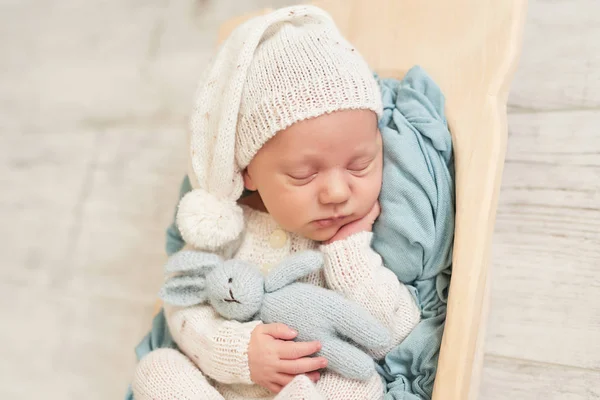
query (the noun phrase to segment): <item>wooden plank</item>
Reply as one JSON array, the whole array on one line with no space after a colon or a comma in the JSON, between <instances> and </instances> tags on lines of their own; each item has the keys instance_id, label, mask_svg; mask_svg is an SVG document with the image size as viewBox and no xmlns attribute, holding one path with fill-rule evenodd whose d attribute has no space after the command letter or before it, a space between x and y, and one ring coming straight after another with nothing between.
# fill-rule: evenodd
<instances>
[{"instance_id":1,"label":"wooden plank","mask_svg":"<svg viewBox=\"0 0 600 400\"><path fill-rule=\"evenodd\" d=\"M487 328L489 317L491 298L491 294L490 283L493 278L489 273L486 280L483 300L481 329L477 338L477 342L472 369L472 374L469 392L469 400L478 400L482 381L483 366L485 353L486 337Z\"/></svg>"},{"instance_id":2,"label":"wooden plank","mask_svg":"<svg viewBox=\"0 0 600 400\"><path fill-rule=\"evenodd\" d=\"M600 143L597 124L600 119L600 110L596 111L579 111L544 113L525 115L509 115L509 153L507 157L507 162L525 162L543 164L555 166L600 167Z\"/></svg>"},{"instance_id":3,"label":"wooden plank","mask_svg":"<svg viewBox=\"0 0 600 400\"><path fill-rule=\"evenodd\" d=\"M47 132L0 135L0 164L12 173L0 175L0 183L4 189L0 204L0 217L4 223L0 229L4 251L0 279L0 313L9 328L0 330L0 342L8 344L0 352L0 398L31 399L48 392L61 399L91 398L123 398L135 364L134 348L150 329L152 305L162 280L165 230L172 217L185 164L184 136L180 127L148 126L141 125L57 133L50 126Z\"/></svg>"},{"instance_id":4,"label":"wooden plank","mask_svg":"<svg viewBox=\"0 0 600 400\"><path fill-rule=\"evenodd\" d=\"M147 303L127 300L123 298L91 294L82 289L76 290L58 290L41 287L35 283L20 285L2 281L0 285L1 298L0 311L7 328L0 330L0 341L5 344L1 349L0 376L0 391L2 398L15 399L30 399L44 397L72 400L84 398L94 400L113 398L123 398L131 378L136 361L134 347L148 331L148 320L144 317L150 310Z\"/></svg>"},{"instance_id":5,"label":"wooden plank","mask_svg":"<svg viewBox=\"0 0 600 400\"><path fill-rule=\"evenodd\" d=\"M528 399L561 400L589 400L600 399L600 371L573 368L557 365L552 365L488 356L485 360L482 386L479 399L485 400Z\"/></svg>"},{"instance_id":6,"label":"wooden plank","mask_svg":"<svg viewBox=\"0 0 600 400\"><path fill-rule=\"evenodd\" d=\"M178 197L179 186L185 170L186 155L185 146L186 138L179 127L159 126L150 128L126 126L104 130L97 144L93 170L89 178L90 183L87 198L80 217L80 235L72 245L71 262L62 268L65 284L70 287L85 287L89 293L120 296L126 299L145 298L149 306L153 303L162 281L162 266L166 258L165 249L165 230L172 220Z\"/></svg>"},{"instance_id":7,"label":"wooden plank","mask_svg":"<svg viewBox=\"0 0 600 400\"><path fill-rule=\"evenodd\" d=\"M524 111L537 110L588 108L600 107L600 39L600 3L596 0L570 0L566 1L546 0L530 0L522 53L509 102L512 110L524 109Z\"/></svg>"},{"instance_id":8,"label":"wooden plank","mask_svg":"<svg viewBox=\"0 0 600 400\"><path fill-rule=\"evenodd\" d=\"M76 221L83 207L84 184L96 139L94 132L81 130L77 132L50 132L43 134L20 131L0 135L0 166L5 173L0 174L0 184L3 189L0 198L0 236L3 247L0 280L18 285L36 283L42 285L52 285L64 278L54 270L64 263L69 245L78 234Z\"/></svg>"},{"instance_id":9,"label":"wooden plank","mask_svg":"<svg viewBox=\"0 0 600 400\"><path fill-rule=\"evenodd\" d=\"M161 108L161 100L140 67L145 61L150 37L163 12L165 2L154 0L139 2L105 2L89 7L70 1L49 0L39 4L30 1L16 2L2 2L0 13L0 46L2 50L2 71L0 78L2 112L6 112L16 124L19 131L27 130L44 131L55 129L67 130L75 126L79 127L89 119L98 120L120 120L152 114Z\"/></svg>"},{"instance_id":10,"label":"wooden plank","mask_svg":"<svg viewBox=\"0 0 600 400\"><path fill-rule=\"evenodd\" d=\"M590 368L600 368L600 229L600 137L596 134L600 121L600 112L568 112L533 115L515 115L510 117L511 133L494 239L493 258L492 305L486 351L504 356Z\"/></svg>"}]
</instances>

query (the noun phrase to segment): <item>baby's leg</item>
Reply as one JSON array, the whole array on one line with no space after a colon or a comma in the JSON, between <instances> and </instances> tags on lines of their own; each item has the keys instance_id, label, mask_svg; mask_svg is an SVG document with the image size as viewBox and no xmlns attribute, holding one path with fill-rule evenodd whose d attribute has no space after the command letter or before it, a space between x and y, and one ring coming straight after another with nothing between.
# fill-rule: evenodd
<instances>
[{"instance_id":1,"label":"baby's leg","mask_svg":"<svg viewBox=\"0 0 600 400\"><path fill-rule=\"evenodd\" d=\"M355 346L338 338L330 338L322 341L322 348L317 355L325 357L328 361L328 365L329 371L342 374L350 379L364 380L375 373L375 364L372 358L364 352Z\"/></svg>"},{"instance_id":2,"label":"baby's leg","mask_svg":"<svg viewBox=\"0 0 600 400\"><path fill-rule=\"evenodd\" d=\"M326 372L322 374L316 386L319 392L328 400L336 400L340 399L349 400L382 400L384 396L384 392L383 383L379 374L374 373L372 377L365 381L356 380L345 378L333 372Z\"/></svg>"},{"instance_id":3,"label":"baby's leg","mask_svg":"<svg viewBox=\"0 0 600 400\"><path fill-rule=\"evenodd\" d=\"M250 386L246 385L225 385L217 384L217 388L226 400L316 400L326 400L319 393L314 383L309 378L304 375L298 375L275 396L273 393L257 385Z\"/></svg>"},{"instance_id":4,"label":"baby's leg","mask_svg":"<svg viewBox=\"0 0 600 400\"><path fill-rule=\"evenodd\" d=\"M275 398L275 400L324 400L324 397L320 394L315 385L306 375L298 375L288 384L282 390ZM336 398L341 400L341 397Z\"/></svg>"},{"instance_id":5,"label":"baby's leg","mask_svg":"<svg viewBox=\"0 0 600 400\"><path fill-rule=\"evenodd\" d=\"M216 389L212 387L197 367L184 355L174 349L158 349L147 354L139 363L136 369L132 384L133 391L135 400L196 400L200 399L213 400L224 400Z\"/></svg>"}]
</instances>

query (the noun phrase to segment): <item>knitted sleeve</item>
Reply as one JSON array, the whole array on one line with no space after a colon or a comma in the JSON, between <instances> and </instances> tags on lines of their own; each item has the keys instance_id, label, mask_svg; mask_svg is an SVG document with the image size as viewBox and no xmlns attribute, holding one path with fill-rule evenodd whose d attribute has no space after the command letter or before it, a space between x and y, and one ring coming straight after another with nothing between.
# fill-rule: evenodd
<instances>
[{"instance_id":1,"label":"knitted sleeve","mask_svg":"<svg viewBox=\"0 0 600 400\"><path fill-rule=\"evenodd\" d=\"M180 350L188 356L200 369L207 376L219 382L227 384L252 384L248 361L248 349L251 333L260 321L241 323L237 321L223 319L210 305L201 305L183 308L165 305L165 312L170 331Z\"/></svg>"},{"instance_id":2,"label":"knitted sleeve","mask_svg":"<svg viewBox=\"0 0 600 400\"><path fill-rule=\"evenodd\" d=\"M378 359L383 358L387 352L399 344L420 321L420 311L413 296L405 285L399 281L395 274L384 266L381 257L371 247L372 232L364 232L357 233L343 240L320 246L320 250L324 253L325 257L324 275L329 288L342 294L347 298L361 305L390 329L394 340L390 347L373 353L372 356Z\"/></svg>"}]
</instances>

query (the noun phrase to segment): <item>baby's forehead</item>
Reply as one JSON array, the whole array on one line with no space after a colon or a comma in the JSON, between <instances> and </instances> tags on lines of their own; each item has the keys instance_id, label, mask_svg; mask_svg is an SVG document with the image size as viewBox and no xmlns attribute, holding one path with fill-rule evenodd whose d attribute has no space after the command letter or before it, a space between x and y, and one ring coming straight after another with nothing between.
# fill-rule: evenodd
<instances>
[{"instance_id":1,"label":"baby's forehead","mask_svg":"<svg viewBox=\"0 0 600 400\"><path fill-rule=\"evenodd\" d=\"M290 160L291 162L314 163L322 163L323 160L333 160L346 161L366 156L375 155L380 148L378 134L372 134L358 135L351 137L340 138L336 135L327 136L327 133L316 140L310 135L302 136L301 134L297 137L292 139L288 136L282 136L281 141L281 145L282 151L277 151L273 152L274 156L280 159Z\"/></svg>"},{"instance_id":2,"label":"baby's forehead","mask_svg":"<svg viewBox=\"0 0 600 400\"><path fill-rule=\"evenodd\" d=\"M259 153L271 159L285 159L291 162L300 163L322 162L323 160L334 159L340 162L346 162L350 159L376 153L379 147L380 137L377 126L377 117L375 113L368 110L349 110L319 116L297 122L278 132L263 146Z\"/></svg>"}]
</instances>

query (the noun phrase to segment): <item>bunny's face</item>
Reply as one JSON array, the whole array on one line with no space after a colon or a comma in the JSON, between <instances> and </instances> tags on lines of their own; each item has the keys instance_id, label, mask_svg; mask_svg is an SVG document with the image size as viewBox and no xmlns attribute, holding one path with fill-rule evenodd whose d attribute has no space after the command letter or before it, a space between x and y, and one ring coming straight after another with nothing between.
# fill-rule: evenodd
<instances>
[{"instance_id":1,"label":"bunny's face","mask_svg":"<svg viewBox=\"0 0 600 400\"><path fill-rule=\"evenodd\" d=\"M228 319L234 319L243 322L251 320L258 312L262 304L264 293L264 279L258 270L253 266L240 260L229 260L222 265L214 269L206 278L206 287L209 300L211 304L219 314Z\"/></svg>"}]
</instances>

